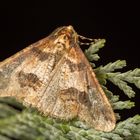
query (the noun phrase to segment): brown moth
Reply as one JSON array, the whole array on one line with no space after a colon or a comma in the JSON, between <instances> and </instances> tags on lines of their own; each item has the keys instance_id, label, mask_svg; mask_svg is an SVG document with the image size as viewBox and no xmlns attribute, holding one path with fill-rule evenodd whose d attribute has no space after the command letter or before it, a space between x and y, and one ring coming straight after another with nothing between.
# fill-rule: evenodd
<instances>
[{"instance_id":1,"label":"brown moth","mask_svg":"<svg viewBox=\"0 0 140 140\"><path fill-rule=\"evenodd\" d=\"M111 106L94 73L87 59L82 51L79 46L79 35L75 31L72 26L65 26L57 29L51 34L47 37L31 45L14 55L0 63L0 97L12 96L27 106L31 106L36 108L46 116L50 116L54 118L58 118L64 120L70 120L76 117L90 126L98 130L106 131L110 131L114 129L116 121L114 113Z\"/></svg>"}]
</instances>

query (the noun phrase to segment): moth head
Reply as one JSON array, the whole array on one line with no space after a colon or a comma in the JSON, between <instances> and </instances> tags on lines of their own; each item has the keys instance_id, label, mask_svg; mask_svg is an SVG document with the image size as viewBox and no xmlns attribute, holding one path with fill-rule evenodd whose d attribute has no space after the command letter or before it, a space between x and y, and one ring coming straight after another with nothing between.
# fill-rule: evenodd
<instances>
[{"instance_id":1,"label":"moth head","mask_svg":"<svg viewBox=\"0 0 140 140\"><path fill-rule=\"evenodd\" d=\"M72 48L73 44L77 43L78 37L77 33L76 32L71 25L69 26L64 26L59 28L54 31L52 35L55 36L55 41L53 41L57 44L61 44L61 46L64 46L68 48L71 46Z\"/></svg>"}]
</instances>

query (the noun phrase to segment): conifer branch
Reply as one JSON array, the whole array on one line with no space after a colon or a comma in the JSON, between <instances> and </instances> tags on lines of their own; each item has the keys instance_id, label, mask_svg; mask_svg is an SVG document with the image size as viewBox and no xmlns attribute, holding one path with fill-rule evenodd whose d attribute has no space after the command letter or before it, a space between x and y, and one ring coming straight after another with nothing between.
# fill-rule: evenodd
<instances>
[{"instance_id":1,"label":"conifer branch","mask_svg":"<svg viewBox=\"0 0 140 140\"><path fill-rule=\"evenodd\" d=\"M99 57L100 58L98 54L97 53L100 49L104 47L105 41L105 39L99 39L97 40L96 41L96 42L92 44L89 48L85 50L85 54L89 61L98 61Z\"/></svg>"},{"instance_id":2,"label":"conifer branch","mask_svg":"<svg viewBox=\"0 0 140 140\"><path fill-rule=\"evenodd\" d=\"M100 66L99 69L100 67L100 71L107 72L105 73L116 71L114 70L121 69L126 66L126 61L124 60L116 60L118 61L108 63L108 64L104 66Z\"/></svg>"},{"instance_id":3,"label":"conifer branch","mask_svg":"<svg viewBox=\"0 0 140 140\"><path fill-rule=\"evenodd\" d=\"M105 80L108 80L112 82L113 84L117 86L130 98L135 96L135 92L133 90L128 84L129 83L133 84L138 88L140 88L140 69L138 68L123 73L119 72L114 72L115 70L120 69L126 66L126 62L123 60L118 60L116 61L112 63L112 62L104 66L101 66L95 69L96 74L100 82L100 83L105 85L107 81Z\"/></svg>"},{"instance_id":4,"label":"conifer branch","mask_svg":"<svg viewBox=\"0 0 140 140\"><path fill-rule=\"evenodd\" d=\"M119 101L115 103L113 103L113 109L116 110L117 109L121 110L126 109L130 109L135 106L134 102L132 102L129 100L127 101Z\"/></svg>"},{"instance_id":5,"label":"conifer branch","mask_svg":"<svg viewBox=\"0 0 140 140\"><path fill-rule=\"evenodd\" d=\"M124 93L130 98L135 96L135 93L131 87L129 86L128 85L126 81L123 80L125 79L120 79L118 75L120 75L120 73L109 73L107 74L108 78L107 79L113 83L113 84L117 86L122 90L123 90ZM133 83L133 81L130 82Z\"/></svg>"},{"instance_id":6,"label":"conifer branch","mask_svg":"<svg viewBox=\"0 0 140 140\"><path fill-rule=\"evenodd\" d=\"M27 139L32 140L86 140L140 140L140 115L135 116L127 119L118 123L116 127L113 131L106 133L108 132L97 131L86 126L85 123L81 122L78 120L74 120L69 122L65 122L51 118L42 116L32 109L26 109L19 103L15 99L9 98L0 98L0 140L23 140ZM134 97L135 93L131 87L127 83L133 84L140 89L140 69L138 68L123 73L119 72L115 72L115 70L119 70L126 66L125 60L116 60L118 61L108 63L107 65L98 67L99 68L94 69L96 75L114 110L130 109L130 108L134 107L135 103L129 100L123 101L119 101L119 95L114 95L112 91L109 90L106 86L107 81L111 81L111 82L119 87L129 97ZM97 52L104 46L105 40L96 40L95 44L92 44L85 52L87 58L91 61L96 61L100 58ZM118 120L119 118L119 114L115 113Z\"/></svg>"},{"instance_id":7,"label":"conifer branch","mask_svg":"<svg viewBox=\"0 0 140 140\"><path fill-rule=\"evenodd\" d=\"M76 121L69 123L63 123L54 119L47 117L43 117L35 113L30 113L27 111L23 111L22 113L3 119L0 120L0 135L9 137L10 138L18 139L23 140L28 139L32 140L41 139L45 140L46 139L51 139L53 140L57 139L68 140L98 140L106 139L107 140L116 140L120 139L120 140L133 138L133 140L138 140L139 137L140 139L140 129L137 128L140 128L140 115L137 115L122 122L119 122L114 130L111 132L106 133L106 132L97 131L93 129L88 129L84 126L82 122Z\"/></svg>"}]
</instances>

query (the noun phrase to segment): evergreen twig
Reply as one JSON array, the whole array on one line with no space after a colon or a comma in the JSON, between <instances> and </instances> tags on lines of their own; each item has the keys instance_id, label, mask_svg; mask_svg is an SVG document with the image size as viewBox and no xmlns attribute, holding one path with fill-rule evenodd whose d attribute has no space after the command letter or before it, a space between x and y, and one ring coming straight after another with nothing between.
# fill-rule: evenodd
<instances>
[{"instance_id":1,"label":"evergreen twig","mask_svg":"<svg viewBox=\"0 0 140 140\"><path fill-rule=\"evenodd\" d=\"M32 140L86 140L140 140L140 115L137 115L131 118L129 118L123 121L119 122L114 130L108 133L95 130L87 127L84 123L77 120L74 120L70 122L64 122L53 119L48 117L44 117L40 115L34 111L30 109L26 110L21 104L17 103L14 99L8 98L0 98L0 140L13 140L11 139L19 140L23 140L27 139ZM125 101L119 101L119 95L115 95L107 89L106 85L107 81L110 81L121 89L129 97L134 97L135 93L132 88L127 84L129 83L134 84L138 88L140 88L140 69L138 68L123 73L119 72L115 72L115 70L119 70L126 66L125 60L117 60L117 61L106 64L108 65L98 67L94 70L98 79L102 86L102 87L106 94L114 110L131 109L135 104L129 100ZM96 40L95 44L92 44L85 52L87 58L91 61L96 61L100 58L97 52L104 46L105 40L99 39L101 40ZM116 114L118 120L119 118L119 114Z\"/></svg>"}]
</instances>

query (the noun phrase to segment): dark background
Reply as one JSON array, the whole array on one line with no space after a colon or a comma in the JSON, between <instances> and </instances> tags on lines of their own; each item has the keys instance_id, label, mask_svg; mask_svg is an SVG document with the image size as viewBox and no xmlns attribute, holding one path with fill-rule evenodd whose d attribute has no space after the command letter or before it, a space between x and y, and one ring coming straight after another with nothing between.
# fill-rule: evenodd
<instances>
[{"instance_id":1,"label":"dark background","mask_svg":"<svg viewBox=\"0 0 140 140\"><path fill-rule=\"evenodd\" d=\"M47 1L44 3L36 3L34 0L33 3L21 3L21 1L13 3L14 2L0 3L0 36L1 34L0 43L0 61L8 57L29 45L30 44L39 40L45 37L51 33L54 29L60 26L67 25L73 25L76 31L81 35L92 38L104 38L107 40L106 45L100 52L101 60L97 63L104 65L111 61L115 61L119 59L125 59L127 62L127 66L124 70L128 70L133 69L140 66L140 59L139 53L140 49L139 38L139 27L140 11L138 6L139 4L135 2L122 2L117 1L109 2L99 2L92 0L80 1L63 1L58 0L54 1ZM140 108L139 110L140 102L140 97L139 90L134 87L134 89L137 93L136 97L132 100L136 102L136 107L130 110L121 111L122 117L124 119L130 116L140 113ZM128 99L123 93L114 86L109 84L109 88L117 94L120 94L122 100Z\"/></svg>"}]
</instances>

